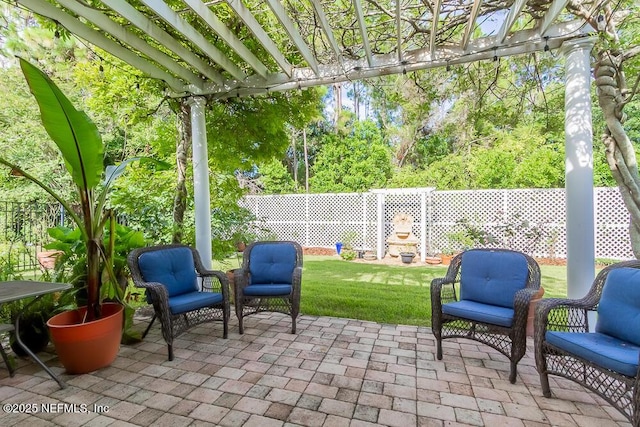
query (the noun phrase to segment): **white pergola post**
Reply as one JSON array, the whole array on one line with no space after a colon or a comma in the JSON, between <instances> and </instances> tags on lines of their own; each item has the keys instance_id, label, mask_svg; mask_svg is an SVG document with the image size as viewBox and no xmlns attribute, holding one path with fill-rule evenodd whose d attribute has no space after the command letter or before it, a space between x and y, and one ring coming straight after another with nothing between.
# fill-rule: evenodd
<instances>
[{"instance_id":1,"label":"white pergola post","mask_svg":"<svg viewBox=\"0 0 640 427\"><path fill-rule=\"evenodd\" d=\"M566 58L565 115L565 169L567 252L567 282L569 298L581 298L588 292L595 276L595 232L594 209L592 124L590 91L591 83L591 74L590 53L594 44L592 39L581 39L563 43L561 51Z\"/></svg>"},{"instance_id":2,"label":"white pergola post","mask_svg":"<svg viewBox=\"0 0 640 427\"><path fill-rule=\"evenodd\" d=\"M208 157L206 130L205 110L206 102L204 97L193 96L188 99L191 110L192 144L194 191L195 219L195 234L196 246L205 267L210 269L212 267L211 220Z\"/></svg>"}]
</instances>

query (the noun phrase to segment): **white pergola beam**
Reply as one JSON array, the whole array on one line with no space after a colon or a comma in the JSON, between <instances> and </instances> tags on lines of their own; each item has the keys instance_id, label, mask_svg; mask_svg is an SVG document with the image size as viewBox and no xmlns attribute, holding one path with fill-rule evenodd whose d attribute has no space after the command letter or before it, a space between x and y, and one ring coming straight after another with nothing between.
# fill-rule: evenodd
<instances>
[{"instance_id":1,"label":"white pergola beam","mask_svg":"<svg viewBox=\"0 0 640 427\"><path fill-rule=\"evenodd\" d=\"M338 63L342 64L342 56L338 45L333 34L333 31L327 19L321 4L320 4L319 0L310 0L313 6L320 25L324 32L338 62Z\"/></svg>"},{"instance_id":2,"label":"white pergola beam","mask_svg":"<svg viewBox=\"0 0 640 427\"><path fill-rule=\"evenodd\" d=\"M288 16L284 8L279 0L266 0L269 6L295 45L302 56L309 65L309 67L317 73L318 67L318 63L314 55L291 20Z\"/></svg>"},{"instance_id":3,"label":"white pergola beam","mask_svg":"<svg viewBox=\"0 0 640 427\"><path fill-rule=\"evenodd\" d=\"M507 36L509 31L515 22L522 11L525 5L527 0L516 0L513 4L504 20L503 24L499 31L497 38L497 43L503 43Z\"/></svg>"},{"instance_id":4,"label":"white pergola beam","mask_svg":"<svg viewBox=\"0 0 640 427\"><path fill-rule=\"evenodd\" d=\"M464 50L467 48L472 33L479 13L481 4L482 4L482 0L475 0L468 18L461 44L461 49Z\"/></svg>"},{"instance_id":5,"label":"white pergola beam","mask_svg":"<svg viewBox=\"0 0 640 427\"><path fill-rule=\"evenodd\" d=\"M227 3L244 23L279 66L286 75L291 76L293 67L280 51L278 48L261 26L256 19L240 0L227 0Z\"/></svg>"},{"instance_id":6,"label":"white pergola beam","mask_svg":"<svg viewBox=\"0 0 640 427\"><path fill-rule=\"evenodd\" d=\"M187 5L205 21L213 31L217 34L245 61L262 77L266 77L269 72L267 68L235 35L201 0L183 0Z\"/></svg>"},{"instance_id":7,"label":"white pergola beam","mask_svg":"<svg viewBox=\"0 0 640 427\"><path fill-rule=\"evenodd\" d=\"M433 57L435 53L436 47L436 36L439 19L441 6L442 6L442 0L435 0L435 2L433 5L433 13L431 26L430 41L429 47L431 56Z\"/></svg>"},{"instance_id":8,"label":"white pergola beam","mask_svg":"<svg viewBox=\"0 0 640 427\"><path fill-rule=\"evenodd\" d=\"M359 28L363 44L363 46L369 67L373 67L373 58L370 47L364 15L362 7L360 0L353 0L354 7Z\"/></svg>"},{"instance_id":9,"label":"white pergola beam","mask_svg":"<svg viewBox=\"0 0 640 427\"><path fill-rule=\"evenodd\" d=\"M132 47L153 60L181 78L193 85L200 88L203 84L203 80L195 74L183 67L172 58L163 52L150 45L136 35L115 22L101 12L96 9L88 7L74 0L58 0L59 4L90 21L100 28L125 44Z\"/></svg>"},{"instance_id":10,"label":"white pergola beam","mask_svg":"<svg viewBox=\"0 0 640 427\"><path fill-rule=\"evenodd\" d=\"M174 11L163 0L140 0L151 9L175 29L196 45L214 61L230 74L237 80L245 80L246 74L234 63L216 47L212 44L200 33Z\"/></svg>"},{"instance_id":11,"label":"white pergola beam","mask_svg":"<svg viewBox=\"0 0 640 427\"><path fill-rule=\"evenodd\" d=\"M153 78L165 81L171 89L177 92L184 90L184 83L175 77L164 71L152 63L142 58L130 50L109 39L97 31L85 25L76 18L44 0L16 0L21 4L33 11L57 22L74 34L83 39L115 56Z\"/></svg>"},{"instance_id":12,"label":"white pergola beam","mask_svg":"<svg viewBox=\"0 0 640 427\"><path fill-rule=\"evenodd\" d=\"M554 0L545 14L543 18L540 22L539 31L541 36L545 36L546 33L549 28L569 2L569 0Z\"/></svg>"}]
</instances>

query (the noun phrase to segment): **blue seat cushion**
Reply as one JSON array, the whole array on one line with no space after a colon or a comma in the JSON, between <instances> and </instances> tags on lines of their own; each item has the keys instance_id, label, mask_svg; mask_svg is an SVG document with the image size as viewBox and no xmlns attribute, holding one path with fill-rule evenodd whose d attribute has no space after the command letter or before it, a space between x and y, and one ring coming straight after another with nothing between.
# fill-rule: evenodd
<instances>
[{"instance_id":1,"label":"blue seat cushion","mask_svg":"<svg viewBox=\"0 0 640 427\"><path fill-rule=\"evenodd\" d=\"M163 284L167 289L169 298L191 292L198 291L195 269L192 252L190 248L172 248L148 252L144 252L138 259L138 264L143 278L145 282L157 282Z\"/></svg>"},{"instance_id":2,"label":"blue seat cushion","mask_svg":"<svg viewBox=\"0 0 640 427\"><path fill-rule=\"evenodd\" d=\"M630 377L635 377L638 372L638 364L640 352L640 346L600 333L578 333L547 331L545 337L548 343L561 349L571 354L578 356L595 364L600 367L620 373Z\"/></svg>"},{"instance_id":3,"label":"blue seat cushion","mask_svg":"<svg viewBox=\"0 0 640 427\"><path fill-rule=\"evenodd\" d=\"M169 299L169 307L172 314L179 314L219 304L223 302L223 297L221 293L195 291L173 297Z\"/></svg>"},{"instance_id":4,"label":"blue seat cushion","mask_svg":"<svg viewBox=\"0 0 640 427\"><path fill-rule=\"evenodd\" d=\"M296 265L297 257L296 249L293 245L278 243L267 243L255 246L251 250L249 263L250 281L250 285L259 284L287 284L291 285L293 281L293 271Z\"/></svg>"},{"instance_id":5,"label":"blue seat cushion","mask_svg":"<svg viewBox=\"0 0 640 427\"><path fill-rule=\"evenodd\" d=\"M462 254L460 285L460 299L509 308L513 308L515 293L526 286L529 272L527 260L521 253L480 250L469 250Z\"/></svg>"},{"instance_id":6,"label":"blue seat cushion","mask_svg":"<svg viewBox=\"0 0 640 427\"><path fill-rule=\"evenodd\" d=\"M243 292L245 296L281 296L290 295L292 291L292 286L288 284L253 284L255 285L250 285L244 288Z\"/></svg>"},{"instance_id":7,"label":"blue seat cushion","mask_svg":"<svg viewBox=\"0 0 640 427\"><path fill-rule=\"evenodd\" d=\"M626 267L613 269L607 276L598 307L598 319L596 325L596 331L640 346L640 270Z\"/></svg>"},{"instance_id":8,"label":"blue seat cushion","mask_svg":"<svg viewBox=\"0 0 640 427\"><path fill-rule=\"evenodd\" d=\"M443 313L451 316L458 317L479 322L492 324L507 327L512 325L514 313L513 309L492 305L485 304L472 301L464 300L450 303L443 304L442 309Z\"/></svg>"}]
</instances>

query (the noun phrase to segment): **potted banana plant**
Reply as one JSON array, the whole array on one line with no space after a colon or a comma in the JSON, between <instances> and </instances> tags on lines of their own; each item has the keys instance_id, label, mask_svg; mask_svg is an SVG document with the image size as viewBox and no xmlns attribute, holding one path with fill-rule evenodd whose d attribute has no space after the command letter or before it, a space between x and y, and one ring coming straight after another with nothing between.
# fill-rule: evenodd
<instances>
[{"instance_id":1,"label":"potted banana plant","mask_svg":"<svg viewBox=\"0 0 640 427\"><path fill-rule=\"evenodd\" d=\"M29 87L39 106L42 124L60 152L77 192L77 197L72 200L66 200L51 187L18 165L0 157L0 164L11 169L12 174L26 178L36 184L62 205L75 225L86 251L85 271L78 276L86 296L86 306L61 313L49 319L48 324L52 340L60 360L68 373L85 373L107 366L113 362L118 352L123 330L123 304L116 301L123 301L124 291L117 283L113 261L115 216L107 207L109 190L115 179L123 173L127 165L140 158L126 160L117 166L104 166L104 148L98 128L85 113L76 109L64 94L46 74L24 59L19 58L20 65ZM103 302L102 297L108 293L116 302ZM112 230L107 235L108 242L104 242L106 230Z\"/></svg>"}]
</instances>

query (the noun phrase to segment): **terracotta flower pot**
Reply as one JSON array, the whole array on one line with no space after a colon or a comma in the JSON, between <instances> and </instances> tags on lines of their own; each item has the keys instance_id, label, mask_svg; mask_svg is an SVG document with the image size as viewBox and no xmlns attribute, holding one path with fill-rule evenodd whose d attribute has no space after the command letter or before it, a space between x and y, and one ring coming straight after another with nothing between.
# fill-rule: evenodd
<instances>
[{"instance_id":1,"label":"terracotta flower pot","mask_svg":"<svg viewBox=\"0 0 640 427\"><path fill-rule=\"evenodd\" d=\"M52 317L47 323L50 331L51 339L61 362L69 374L79 374L91 372L109 365L115 360L119 350L122 333L124 307L116 303L104 303L102 307L103 318L91 322L81 323L83 317L86 312L86 307L82 307L75 310L64 312Z\"/></svg>"},{"instance_id":2,"label":"terracotta flower pot","mask_svg":"<svg viewBox=\"0 0 640 427\"><path fill-rule=\"evenodd\" d=\"M526 332L527 336L533 336L534 332L534 326L535 310L537 303L541 300L543 296L545 291L542 285L536 295L534 295L530 302L528 313Z\"/></svg>"}]
</instances>

